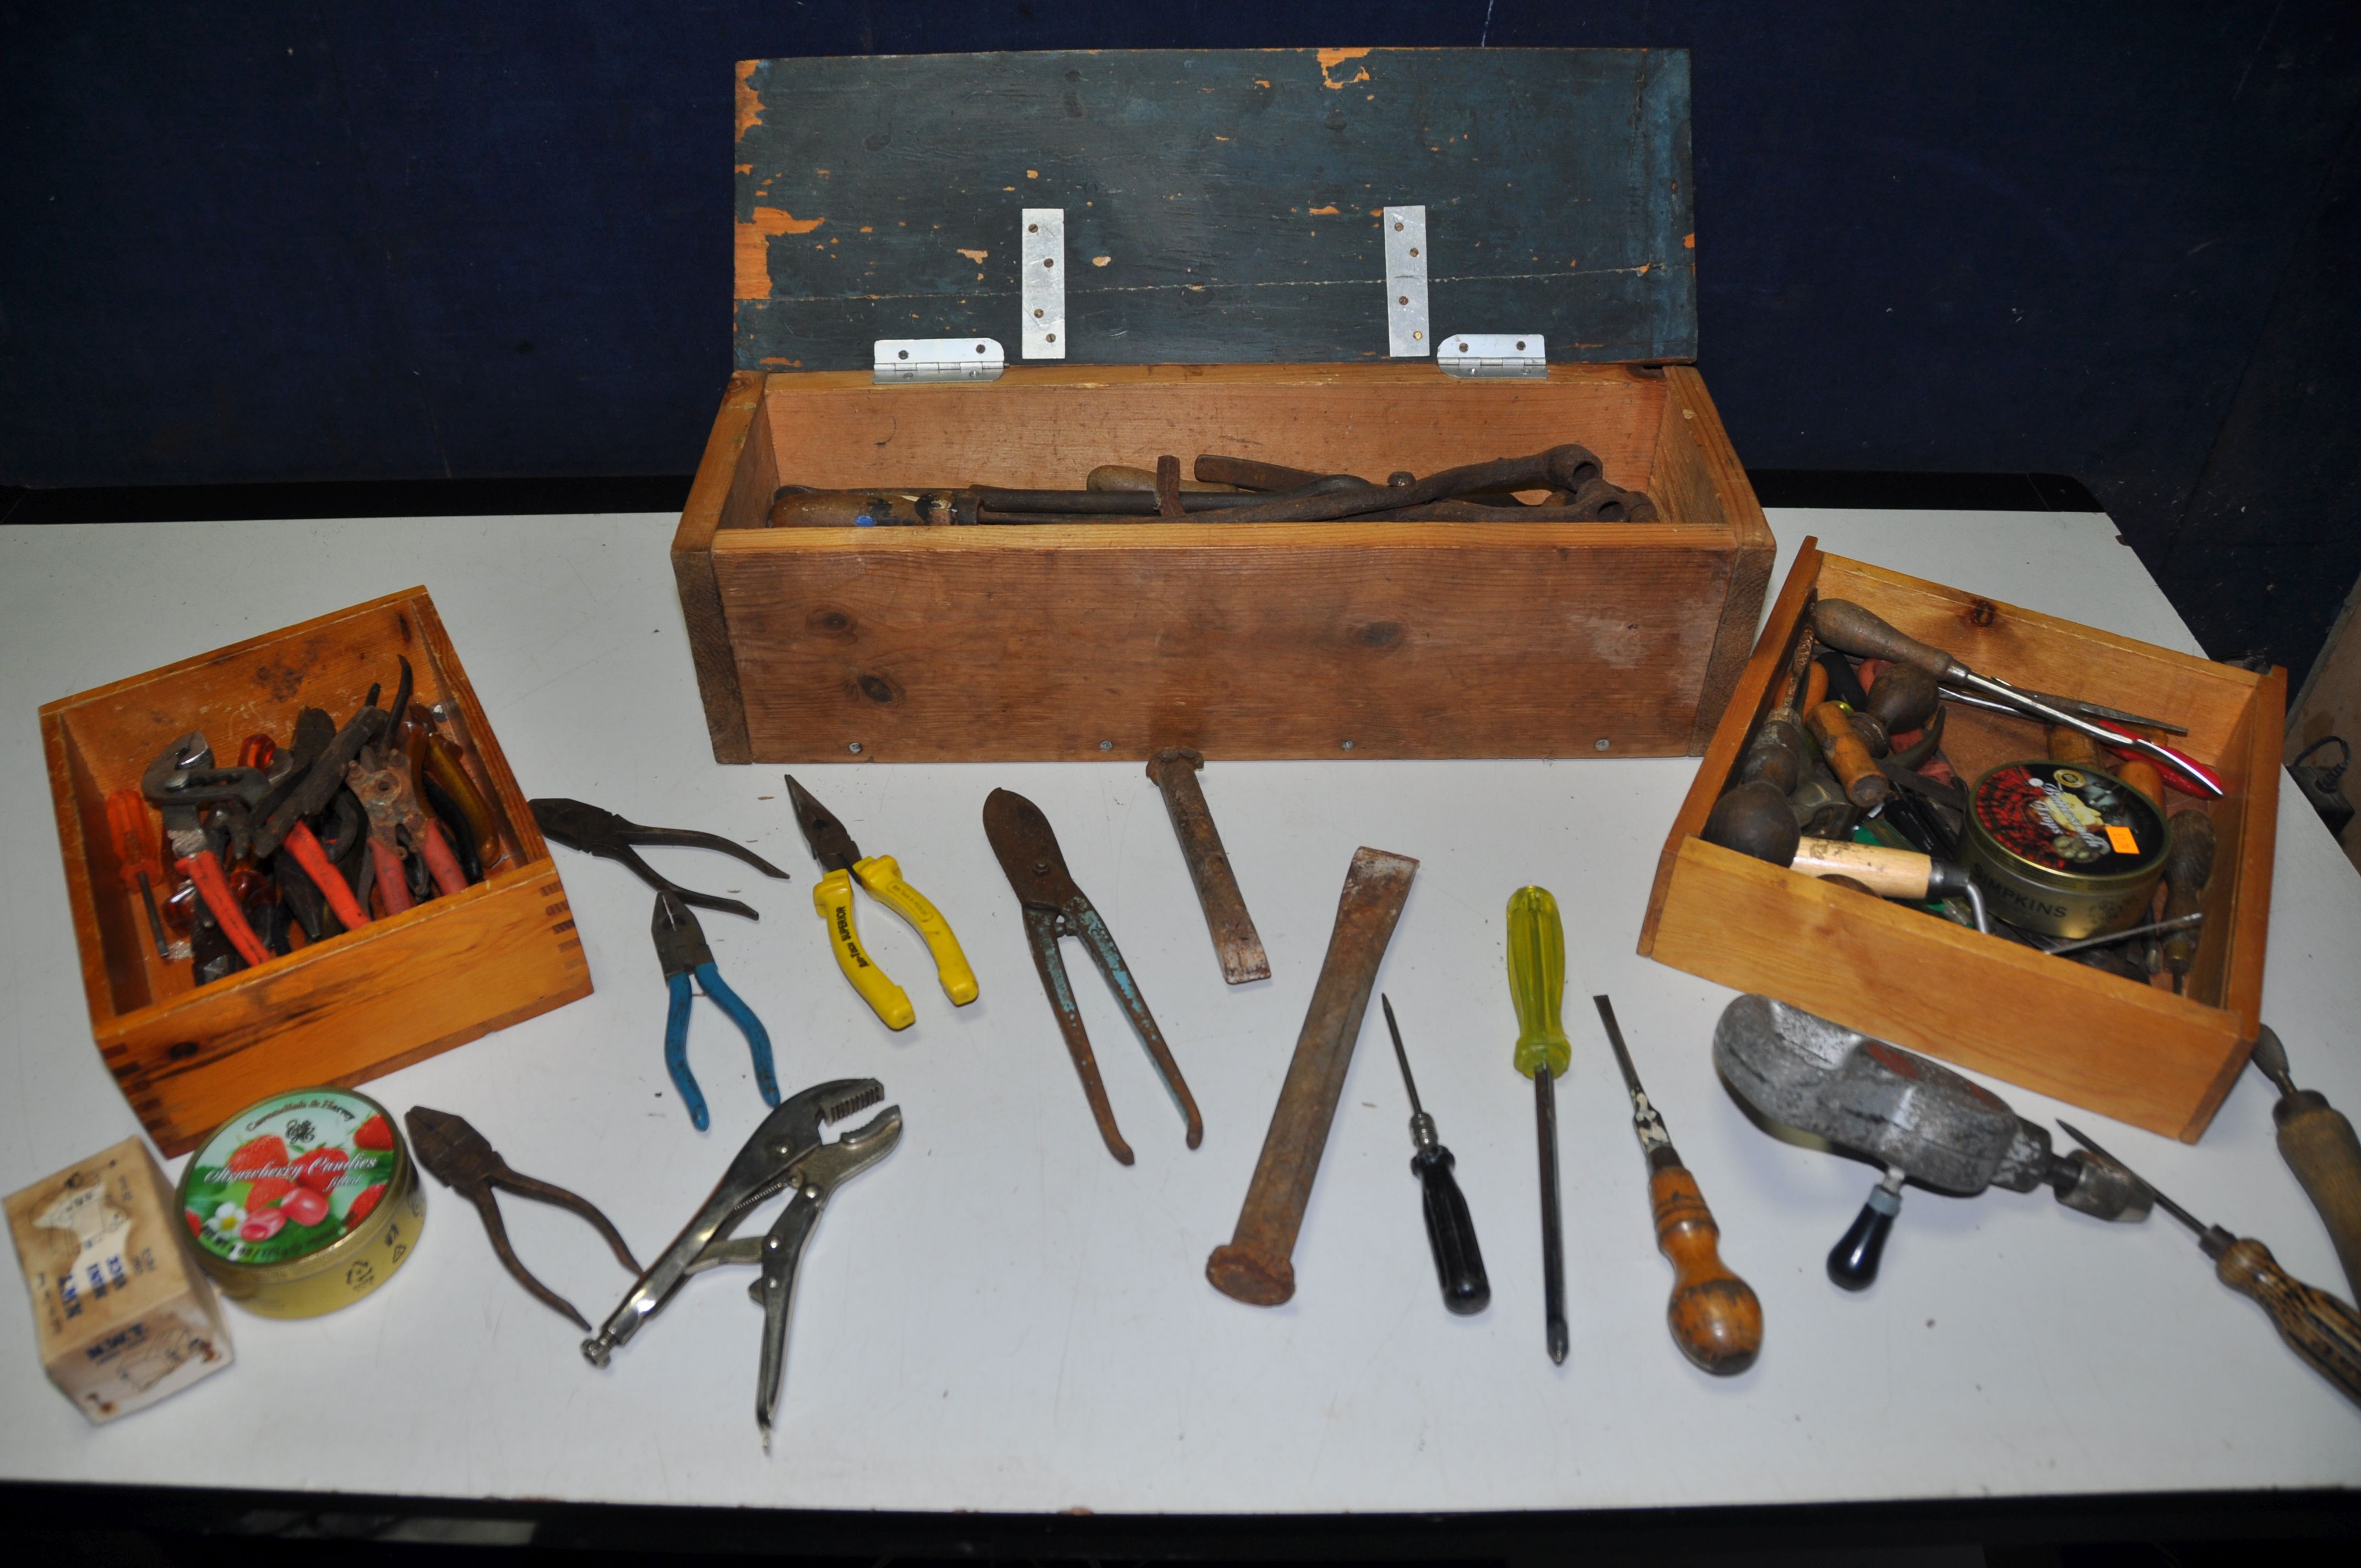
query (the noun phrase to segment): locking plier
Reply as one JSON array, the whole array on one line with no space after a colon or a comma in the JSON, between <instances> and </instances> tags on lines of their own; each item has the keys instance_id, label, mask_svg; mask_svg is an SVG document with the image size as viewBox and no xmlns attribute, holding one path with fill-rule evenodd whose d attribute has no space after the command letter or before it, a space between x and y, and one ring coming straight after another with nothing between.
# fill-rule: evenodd
<instances>
[{"instance_id":1,"label":"locking plier","mask_svg":"<svg viewBox=\"0 0 2361 1568\"><path fill-rule=\"evenodd\" d=\"M884 1099L883 1084L873 1079L830 1080L793 1095L765 1119L731 1163L710 1196L581 1351L592 1365L604 1367L613 1349L629 1341L689 1276L724 1264L755 1264L762 1271L748 1293L765 1311L756 1397L756 1418L767 1449L784 1372L787 1333L801 1255L835 1188L884 1158L898 1143L903 1124L898 1106L887 1106L868 1123L824 1144L820 1129ZM754 1206L791 1187L795 1194L763 1237L732 1238L731 1232Z\"/></svg>"}]
</instances>

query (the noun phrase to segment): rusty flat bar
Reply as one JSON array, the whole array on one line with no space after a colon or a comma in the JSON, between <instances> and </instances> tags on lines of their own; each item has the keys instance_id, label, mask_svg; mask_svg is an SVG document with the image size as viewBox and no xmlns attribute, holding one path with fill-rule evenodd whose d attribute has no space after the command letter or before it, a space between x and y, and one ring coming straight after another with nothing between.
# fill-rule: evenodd
<instances>
[{"instance_id":1,"label":"rusty flat bar","mask_svg":"<svg viewBox=\"0 0 2361 1568\"><path fill-rule=\"evenodd\" d=\"M1147 764L1147 773L1162 794L1202 906L1225 982L1234 985L1270 977L1267 953L1246 909L1216 828L1195 775L1203 763L1202 754L1190 748L1168 748L1158 752Z\"/></svg>"},{"instance_id":2,"label":"rusty flat bar","mask_svg":"<svg viewBox=\"0 0 2361 1568\"><path fill-rule=\"evenodd\" d=\"M1291 1298L1294 1287L1291 1255L1378 970L1419 863L1413 859L1364 847L1356 851L1343 888L1331 941L1233 1239L1209 1255L1206 1277L1222 1292L1248 1304L1279 1305Z\"/></svg>"}]
</instances>

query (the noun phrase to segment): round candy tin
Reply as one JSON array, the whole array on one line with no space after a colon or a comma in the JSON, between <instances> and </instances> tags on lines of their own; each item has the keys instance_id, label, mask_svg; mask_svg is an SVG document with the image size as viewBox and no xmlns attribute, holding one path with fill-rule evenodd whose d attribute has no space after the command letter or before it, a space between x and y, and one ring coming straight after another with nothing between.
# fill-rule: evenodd
<instances>
[{"instance_id":1,"label":"round candy tin","mask_svg":"<svg viewBox=\"0 0 2361 1568\"><path fill-rule=\"evenodd\" d=\"M1994 916L2028 930L2070 939L2134 924L2148 905L2170 842L2170 827L2154 803L2114 776L2070 762L2041 760L2004 763L1982 775L1971 791L1967 829L1960 840L1960 857L1985 894Z\"/></svg>"},{"instance_id":2,"label":"round candy tin","mask_svg":"<svg viewBox=\"0 0 2361 1568\"><path fill-rule=\"evenodd\" d=\"M231 1300L258 1314L289 1319L324 1314L368 1295L397 1269L413 1248L423 1219L423 1194L399 1130L383 1107L366 1096L341 1089L321 1088L281 1093L250 1106L224 1123L194 1154L180 1178L179 1198L199 1264Z\"/></svg>"}]
</instances>

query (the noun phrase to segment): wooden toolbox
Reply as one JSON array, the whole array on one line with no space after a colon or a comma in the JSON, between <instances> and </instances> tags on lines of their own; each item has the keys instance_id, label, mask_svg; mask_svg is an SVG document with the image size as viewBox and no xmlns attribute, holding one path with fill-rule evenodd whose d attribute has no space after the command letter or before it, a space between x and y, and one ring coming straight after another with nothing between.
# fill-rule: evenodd
<instances>
[{"instance_id":1,"label":"wooden toolbox","mask_svg":"<svg viewBox=\"0 0 2361 1568\"><path fill-rule=\"evenodd\" d=\"M1174 744L1231 758L1669 755L1700 751L1745 660L1774 544L1692 358L1696 350L1686 55L1679 50L1333 50L1006 55L748 61L738 67L737 366L672 550L716 758L731 762L1140 758ZM1661 521L1642 524L1331 522L772 530L764 522L779 485L1080 487L1093 466L1212 452L1379 478L1572 444L1591 447L1612 483L1649 493ZM1382 207L1426 208L1433 332L1532 334L1548 345L1543 378L1456 378L1427 356L1390 357ZM1027 207L1063 213L1065 356L1021 363L1020 228ZM1001 341L1012 363L993 381L880 385L870 370L875 341L968 336Z\"/></svg>"},{"instance_id":2,"label":"wooden toolbox","mask_svg":"<svg viewBox=\"0 0 2361 1568\"><path fill-rule=\"evenodd\" d=\"M1666 840L1641 936L1638 951L1722 984L1773 995L1844 1025L2185 1142L2199 1139L2245 1064L2258 1025L2271 883L2286 685L2283 670L2257 674L1820 552L1806 539ZM1713 804L1732 782L1752 730L1778 701L1781 672L1814 596L1858 602L1909 635L1945 649L1976 671L2185 724L2191 733L2170 741L2221 773L2227 795L2210 804L2169 792L2168 810L2203 805L2217 829L2218 851L2203 899L2203 935L2183 994L2108 974L1706 843L1697 836ZM1965 784L2004 761L2046 754L2037 722L1949 706L1942 747Z\"/></svg>"},{"instance_id":3,"label":"wooden toolbox","mask_svg":"<svg viewBox=\"0 0 2361 1568\"><path fill-rule=\"evenodd\" d=\"M354 1085L591 993L591 981L559 876L425 589L419 587L44 706L39 714L92 1026L102 1055L150 1136L168 1157L186 1152L228 1114L272 1092L316 1084ZM249 732L287 738L300 707L322 707L342 724L377 682L392 686L400 654L414 666L416 702L456 704L522 863L497 869L479 883L198 989L189 964L158 958L139 893L126 885L104 807L112 791L138 784L148 762L180 733L200 729L226 761Z\"/></svg>"}]
</instances>

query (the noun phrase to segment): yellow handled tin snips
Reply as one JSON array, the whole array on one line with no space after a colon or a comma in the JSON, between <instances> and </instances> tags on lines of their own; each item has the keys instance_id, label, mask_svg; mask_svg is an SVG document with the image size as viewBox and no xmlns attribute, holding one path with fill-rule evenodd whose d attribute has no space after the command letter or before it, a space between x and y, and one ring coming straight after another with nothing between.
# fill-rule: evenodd
<instances>
[{"instance_id":1,"label":"yellow handled tin snips","mask_svg":"<svg viewBox=\"0 0 2361 1568\"><path fill-rule=\"evenodd\" d=\"M954 1004L966 1004L979 995L978 983L950 926L931 903L902 879L897 861L889 854L864 858L841 824L790 776L785 778L799 826L824 873L814 890L814 905L829 930L832 951L844 976L890 1029L902 1030L915 1022L915 1010L906 992L875 964L861 943L852 912L853 881L910 924L923 938L935 961L942 985Z\"/></svg>"}]
</instances>

